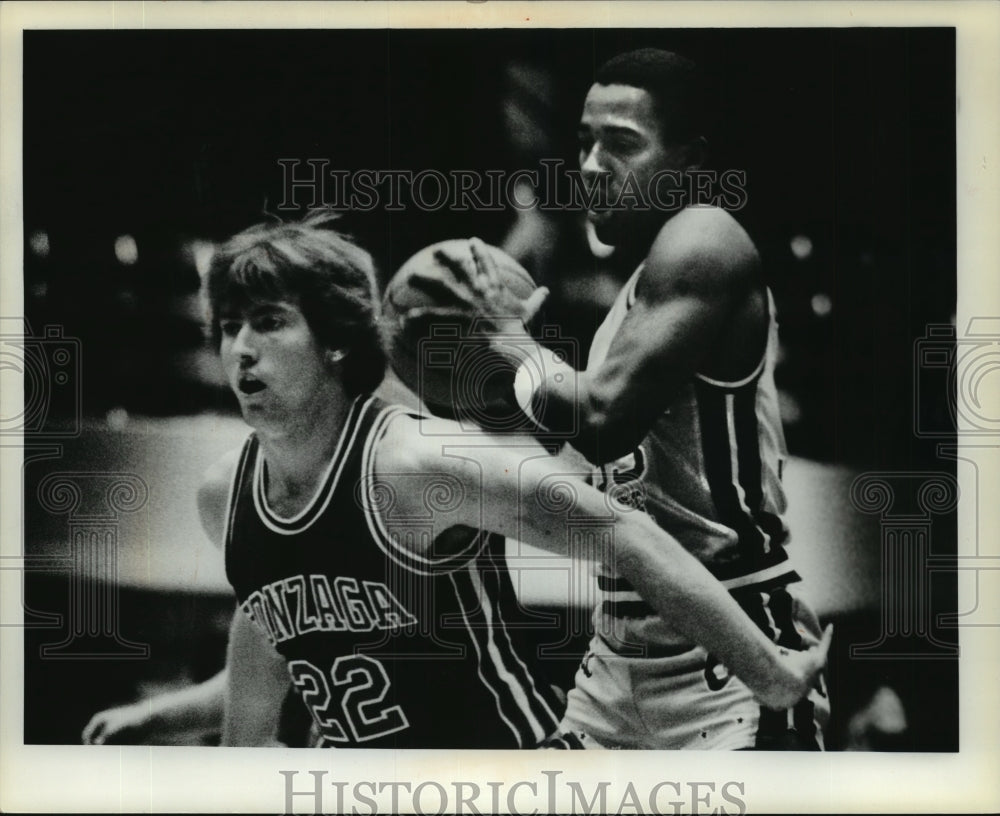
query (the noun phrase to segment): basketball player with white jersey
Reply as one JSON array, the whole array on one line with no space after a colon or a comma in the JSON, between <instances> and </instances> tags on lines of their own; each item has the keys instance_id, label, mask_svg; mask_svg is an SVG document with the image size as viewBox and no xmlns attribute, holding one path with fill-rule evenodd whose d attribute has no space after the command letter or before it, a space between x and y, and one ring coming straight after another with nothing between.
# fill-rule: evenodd
<instances>
[{"instance_id":1,"label":"basketball player with white jersey","mask_svg":"<svg viewBox=\"0 0 1000 816\"><path fill-rule=\"evenodd\" d=\"M575 374L521 337L512 344L499 334L493 346L518 371L504 397L515 402L541 429L576 434L571 444L595 465L593 482L599 487L634 484L637 503L714 574L773 641L793 650L805 648L821 636L817 619L790 587L800 579L788 562L781 471L786 454L773 373L778 345L773 298L763 282L758 254L748 234L726 210L682 200L684 172L703 167L707 144L700 131L699 110L704 101L695 64L670 52L646 49L617 56L599 69L585 101L579 125L579 161L584 180L597 195L586 216L599 241L614 248L615 261L632 272L594 338L585 372ZM570 695L565 725L586 732L605 745L636 748L819 749L830 706L821 684L790 711L762 709L722 655L697 645L651 605L643 590L613 564L604 564L597 579L602 596L594 616L596 632ZM479 295L460 307L503 315L508 305ZM479 252L477 275L490 276L490 258ZM447 296L427 280L423 288Z\"/></svg>"},{"instance_id":2,"label":"basketball player with white jersey","mask_svg":"<svg viewBox=\"0 0 1000 816\"><path fill-rule=\"evenodd\" d=\"M519 612L503 558L503 535L557 552L567 551L566 514L614 527L614 552L601 552L661 615L670 618L676 628L724 659L769 705L789 705L807 692L825 662L827 642L812 651L790 654L766 638L707 570L644 514L622 505L582 482L569 484L559 463L533 437L469 435L457 422L419 416L369 395L383 376L371 258L320 221L254 227L234 237L215 254L206 280L211 326L226 376L253 431L241 449L212 469L198 497L208 534L225 542L226 571L238 598L227 659L224 745L272 745L289 678L310 712L323 747L535 747L557 731L560 708L516 625Z\"/></svg>"}]
</instances>

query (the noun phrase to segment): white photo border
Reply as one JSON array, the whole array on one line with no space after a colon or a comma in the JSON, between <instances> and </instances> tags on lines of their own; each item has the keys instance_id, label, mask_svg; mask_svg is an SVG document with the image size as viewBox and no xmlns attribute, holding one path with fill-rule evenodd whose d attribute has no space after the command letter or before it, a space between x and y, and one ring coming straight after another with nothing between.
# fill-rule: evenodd
<instances>
[{"instance_id":1,"label":"white photo border","mask_svg":"<svg viewBox=\"0 0 1000 816\"><path fill-rule=\"evenodd\" d=\"M22 744L23 632L15 626L4 626L0 667L0 808L5 812L282 812L285 801L285 771L296 771L295 791L309 790L313 771L325 771L324 809L336 807L336 779L350 787L362 781L435 781L451 790L457 781L502 782L500 808L507 808L510 787L525 781L512 802L519 808L548 810L546 772L560 772L556 809L568 808L566 781L579 781L588 792L596 779L609 781L608 805L618 805L631 782L642 800L657 783L677 782L684 791L678 798L663 791L658 801L691 800L691 783L712 783L717 793L729 782L732 800L717 803L736 813L738 800L748 812L980 812L1000 809L1000 688L995 679L1000 656L996 626L964 627L960 633L960 751L953 754L704 754L684 752L325 752L277 749L37 746ZM215 28L744 27L955 26L958 96L957 138L958 294L956 326L961 330L971 318L1000 316L1000 155L1000 87L1000 6L990 2L956 2L510 3L486 2L183 3L4 3L0 8L0 171L4 196L0 205L0 298L5 314L22 301L23 225L21 138L22 31L32 29ZM985 452L977 483L961 465L957 473L964 498L960 505L959 556L990 555L988 542L1000 542L1000 528L989 497L998 495L995 448ZM21 452L4 446L0 463L2 556L15 559L21 551ZM3 621L16 620L21 613L16 571L5 570L1 598ZM960 598L960 610L978 602L982 620L1000 621L1000 597ZM5 408L21 405L22 394L6 373L2 397ZM387 810L391 790L378 791L362 790ZM313 799L296 797L295 811L313 812ZM430 787L425 800L432 811L438 800ZM989 399L1000 405L995 374Z\"/></svg>"}]
</instances>

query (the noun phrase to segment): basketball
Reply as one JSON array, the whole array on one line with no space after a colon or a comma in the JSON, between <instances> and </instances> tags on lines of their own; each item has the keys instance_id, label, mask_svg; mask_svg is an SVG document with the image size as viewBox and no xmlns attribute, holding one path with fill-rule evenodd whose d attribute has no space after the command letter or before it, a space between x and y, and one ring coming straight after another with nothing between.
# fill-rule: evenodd
<instances>
[{"instance_id":1,"label":"basketball","mask_svg":"<svg viewBox=\"0 0 1000 816\"><path fill-rule=\"evenodd\" d=\"M386 287L382 308L383 333L390 365L402 381L434 412L447 416L454 416L456 366L462 350L458 341L468 334L475 318L480 316L466 300L472 301L470 284L435 255L441 250L454 261L460 261L469 278L475 278L476 267L469 240L451 239L431 245L419 251L403 264ZM499 248L481 243L495 263L499 280L517 300L524 301L538 288L531 276L516 260ZM402 318L413 308L441 309L446 312L415 324L405 324ZM413 283L414 276L433 282L442 293L440 297ZM452 295L448 288L458 291Z\"/></svg>"}]
</instances>

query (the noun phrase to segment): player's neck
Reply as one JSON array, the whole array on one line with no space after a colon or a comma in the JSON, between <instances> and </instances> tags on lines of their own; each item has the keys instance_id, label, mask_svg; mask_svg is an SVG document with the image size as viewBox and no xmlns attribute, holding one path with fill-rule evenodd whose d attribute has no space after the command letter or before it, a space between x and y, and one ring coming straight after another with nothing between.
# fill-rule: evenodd
<instances>
[{"instance_id":1,"label":"player's neck","mask_svg":"<svg viewBox=\"0 0 1000 816\"><path fill-rule=\"evenodd\" d=\"M623 279L628 278L647 257L652 245L652 239L627 243L617 248L613 256L613 263L617 274Z\"/></svg>"},{"instance_id":2,"label":"player's neck","mask_svg":"<svg viewBox=\"0 0 1000 816\"><path fill-rule=\"evenodd\" d=\"M617 246L612 257L614 264L622 275L628 276L646 259L659 232L668 219L638 221L634 226L628 241L624 241Z\"/></svg>"},{"instance_id":3,"label":"player's neck","mask_svg":"<svg viewBox=\"0 0 1000 816\"><path fill-rule=\"evenodd\" d=\"M310 497L327 471L354 400L338 388L325 399L317 399L310 409L287 419L280 428L256 429L267 468L269 500L295 502L298 497Z\"/></svg>"}]
</instances>

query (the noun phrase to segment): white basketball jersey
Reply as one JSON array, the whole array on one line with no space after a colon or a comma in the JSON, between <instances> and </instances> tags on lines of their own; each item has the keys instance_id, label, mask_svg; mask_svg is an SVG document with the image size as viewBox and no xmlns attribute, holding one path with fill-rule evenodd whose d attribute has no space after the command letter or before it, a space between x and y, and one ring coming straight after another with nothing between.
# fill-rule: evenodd
<instances>
[{"instance_id":1,"label":"white basketball jersey","mask_svg":"<svg viewBox=\"0 0 1000 816\"><path fill-rule=\"evenodd\" d=\"M773 374L778 345L777 327L773 298L768 290L770 324L765 352L752 374L736 382L722 382L697 373L679 388L634 453L595 469L594 482L601 489L627 490L660 525L701 561L730 589L766 590L799 580L787 559L784 547L788 532L780 516L787 506L780 475L787 455ZM600 600L595 616L597 631L629 653L629 644L674 647L684 642L615 572L614 564L603 564L598 573ZM644 268L640 266L622 289L593 341L587 368L592 371L602 363L635 298L636 288Z\"/></svg>"}]
</instances>

